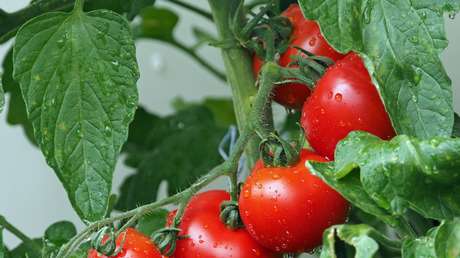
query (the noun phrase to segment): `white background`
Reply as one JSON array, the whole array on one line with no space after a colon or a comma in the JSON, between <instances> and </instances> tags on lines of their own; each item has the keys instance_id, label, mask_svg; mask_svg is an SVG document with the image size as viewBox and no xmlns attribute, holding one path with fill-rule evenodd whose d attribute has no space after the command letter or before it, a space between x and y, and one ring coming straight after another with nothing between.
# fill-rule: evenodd
<instances>
[{"instance_id":1,"label":"white background","mask_svg":"<svg viewBox=\"0 0 460 258\"><path fill-rule=\"evenodd\" d=\"M31 237L40 237L48 225L60 220L71 220L81 227L81 223L69 203L63 188L51 169L47 166L42 154L26 140L20 127L12 127L6 124L5 117L5 111L0 116L0 213ZM161 114L171 113L170 100L176 96L180 96L188 100L198 100L205 96L228 96L230 92L226 85L211 75L186 55L167 45L152 41L139 41L137 45L137 55L140 67L141 77L138 83L141 104L151 111ZM455 109L460 111L460 58L460 19L447 21L447 31L450 42L449 48L444 52L443 57L445 64L453 82L455 94ZM174 6L181 18L175 33L177 38L189 44L193 44L193 37L190 30L193 25L213 31L212 24L201 18ZM219 68L223 68L218 50L210 47L206 47L200 52ZM18 0L12 1L0 0L0 8L9 11L18 10L27 4L29 0ZM115 173L113 189L116 193L120 183L124 177L132 171L124 166L120 162ZM12 42L0 47L0 60L2 60ZM12 236L6 233L6 244L14 245L19 242ZM203 0L196 0L192 2L207 8L207 2ZM157 1L158 5L169 6L162 1Z\"/></svg>"}]
</instances>

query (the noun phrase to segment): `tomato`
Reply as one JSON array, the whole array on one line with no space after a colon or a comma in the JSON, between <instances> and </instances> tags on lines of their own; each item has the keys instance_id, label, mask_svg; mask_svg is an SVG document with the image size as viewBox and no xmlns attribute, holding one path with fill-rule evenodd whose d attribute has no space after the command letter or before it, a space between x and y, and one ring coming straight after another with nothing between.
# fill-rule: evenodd
<instances>
[{"instance_id":1,"label":"tomato","mask_svg":"<svg viewBox=\"0 0 460 258\"><path fill-rule=\"evenodd\" d=\"M148 237L144 235L132 228L128 228L125 232L127 234L120 234L116 241L117 249L122 242L122 250L118 255L110 257L121 258L163 258L163 257L153 244ZM109 258L104 255L98 255L97 250L91 249L88 254L88 258ZM123 242L124 238L124 244Z\"/></svg>"},{"instance_id":2,"label":"tomato","mask_svg":"<svg viewBox=\"0 0 460 258\"><path fill-rule=\"evenodd\" d=\"M339 61L328 69L323 77L318 81L314 91L304 105L301 120L301 124L305 132L305 136L310 144L318 154L326 156L333 160L335 148L337 143L348 135L351 131L358 130L369 132L383 139L390 139L395 136L395 132L376 88L373 84L368 72L359 56L354 53L350 53L343 59Z\"/></svg>"},{"instance_id":3,"label":"tomato","mask_svg":"<svg viewBox=\"0 0 460 258\"><path fill-rule=\"evenodd\" d=\"M321 244L323 231L332 225L345 222L348 209L348 203L341 195L327 185L319 178L311 174L305 166L307 160L318 161L322 162L327 160L310 151L302 150L299 161L296 165L289 167L262 168L256 167L243 186L239 201L239 207L242 220L251 236L264 246L278 252L295 252L309 251Z\"/></svg>"},{"instance_id":4,"label":"tomato","mask_svg":"<svg viewBox=\"0 0 460 258\"><path fill-rule=\"evenodd\" d=\"M254 239L252 239L245 229L231 230L226 227L221 221L219 217L220 211L220 205L223 201L231 199L229 193L221 190L212 190L197 195L192 198L185 211L183 219L179 227L181 231L180 235L188 237L177 241L176 251L172 257L181 258L194 258L198 257L203 258L226 258L231 257L235 258L240 257L249 258L253 258L277 257L277 256L259 245Z\"/></svg>"},{"instance_id":5,"label":"tomato","mask_svg":"<svg viewBox=\"0 0 460 258\"><path fill-rule=\"evenodd\" d=\"M281 14L291 21L293 28L290 46L281 56L279 61L280 65L285 67L292 62L291 56L298 54L298 50L294 48L295 46L300 47L316 55L328 57L335 61L340 59L344 56L333 49L327 42L321 34L318 24L314 21L304 18L299 6L296 4L292 4ZM306 85L295 83L289 83L278 87L275 89L274 100L279 103L289 108L300 109L307 98L310 94L310 91ZM255 55L253 56L253 70L255 75L258 74L264 62Z\"/></svg>"}]
</instances>

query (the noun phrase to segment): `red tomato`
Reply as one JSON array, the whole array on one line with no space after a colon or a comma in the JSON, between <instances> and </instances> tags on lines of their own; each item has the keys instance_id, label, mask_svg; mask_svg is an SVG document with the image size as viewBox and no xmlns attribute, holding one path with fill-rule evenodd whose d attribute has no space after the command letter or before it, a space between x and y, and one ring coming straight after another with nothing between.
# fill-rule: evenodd
<instances>
[{"instance_id":1,"label":"red tomato","mask_svg":"<svg viewBox=\"0 0 460 258\"><path fill-rule=\"evenodd\" d=\"M321 34L318 24L314 21L304 18L302 12L297 4L292 4L281 14L290 20L293 26L290 47L280 56L280 65L285 67L292 62L291 56L298 54L298 50L293 47L298 46L316 55L328 57L335 61L340 59L344 56L333 49L327 42ZM307 98L310 94L310 91L307 86L297 83L288 83L290 84L282 85L275 89L275 94L274 99L279 103L289 108L300 109ZM253 60L253 70L256 76L259 72L263 64L263 61L254 55Z\"/></svg>"},{"instance_id":2,"label":"red tomato","mask_svg":"<svg viewBox=\"0 0 460 258\"><path fill-rule=\"evenodd\" d=\"M300 161L293 167L261 168L255 168L243 186L239 201L239 206L241 217L248 231L261 245L278 252L297 252L308 251L321 244L323 231L332 225L345 222L348 206L347 201L338 193L327 185L319 178L311 174L305 166L307 159L322 162L327 160L310 151L303 150L300 155Z\"/></svg>"},{"instance_id":3,"label":"red tomato","mask_svg":"<svg viewBox=\"0 0 460 258\"><path fill-rule=\"evenodd\" d=\"M220 211L220 205L223 201L231 199L229 193L221 190L212 190L197 195L192 198L185 211L183 219L180 225L181 235L189 237L177 241L176 251L172 257L181 258L194 258L198 257L203 258L227 258L231 257L236 258L256 258L277 257L277 256L259 245L244 229L232 230L228 229L221 221L219 217Z\"/></svg>"},{"instance_id":4,"label":"red tomato","mask_svg":"<svg viewBox=\"0 0 460 258\"><path fill-rule=\"evenodd\" d=\"M122 250L119 254L115 256L110 256L113 258L163 258L163 257L153 244L148 237L144 235L132 228L128 228L125 232L127 234L120 234L116 241L117 249L124 239ZM93 249L88 252L88 258L109 258L104 255L98 255L97 251Z\"/></svg>"},{"instance_id":5,"label":"red tomato","mask_svg":"<svg viewBox=\"0 0 460 258\"><path fill-rule=\"evenodd\" d=\"M366 131L375 135L383 139L390 139L395 136L395 132L379 95L360 57L356 53L351 53L328 69L324 76L318 81L313 93L304 104L301 120L301 124L304 129L307 140L317 153L333 160L335 148L337 143L348 135L352 131L357 130Z\"/></svg>"}]
</instances>

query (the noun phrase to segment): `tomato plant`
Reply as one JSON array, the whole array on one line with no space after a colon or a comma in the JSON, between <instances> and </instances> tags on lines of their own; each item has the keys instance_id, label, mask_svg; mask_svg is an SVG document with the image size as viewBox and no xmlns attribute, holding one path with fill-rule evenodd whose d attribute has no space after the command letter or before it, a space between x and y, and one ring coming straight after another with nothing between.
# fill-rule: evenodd
<instances>
[{"instance_id":1,"label":"tomato plant","mask_svg":"<svg viewBox=\"0 0 460 258\"><path fill-rule=\"evenodd\" d=\"M315 150L320 154L332 159L334 158L334 152L337 143L348 135L352 131L359 130L369 132L386 140L396 136L388 115L377 91L360 57L354 53L350 53L327 70L323 77L318 81L313 93L304 104L302 113L301 124L305 131L305 135L308 141Z\"/></svg>"},{"instance_id":2,"label":"tomato plant","mask_svg":"<svg viewBox=\"0 0 460 258\"><path fill-rule=\"evenodd\" d=\"M347 201L317 177L311 174L305 166L305 162L309 160L324 162L324 158L310 151L302 150L298 163L290 167L283 168L279 167L255 168L243 186L239 201L241 217L249 232L256 240L264 246L278 252L294 252L308 251L320 245L323 231L332 225L345 222L348 206Z\"/></svg>"},{"instance_id":3,"label":"tomato plant","mask_svg":"<svg viewBox=\"0 0 460 258\"><path fill-rule=\"evenodd\" d=\"M109 257L126 258L161 258L163 257L158 251L154 245L148 237L140 233L133 228L129 228L119 235L116 240L116 245L117 249L121 248L120 252L117 255ZM99 255L97 251L93 249L88 252L88 258L107 258L108 256L103 255Z\"/></svg>"},{"instance_id":4,"label":"tomato plant","mask_svg":"<svg viewBox=\"0 0 460 258\"><path fill-rule=\"evenodd\" d=\"M286 51L281 54L279 62L280 66L288 66L293 60L291 57L298 54L298 49L294 47L299 47L318 56L324 56L336 61L343 57L343 55L333 49L322 36L318 24L314 21L305 18L297 4L291 4L281 15L288 18L292 24L292 31L290 44ZM288 83L275 89L274 94L274 100L279 103L289 108L300 109L307 98L310 94L310 90L306 85L298 83ZM254 54L253 61L253 69L256 76L259 73L264 62Z\"/></svg>"},{"instance_id":5,"label":"tomato plant","mask_svg":"<svg viewBox=\"0 0 460 258\"><path fill-rule=\"evenodd\" d=\"M460 116L454 112L454 86L440 57L449 44L444 26L446 17L453 19L460 8L460 0L388 1L298 0L213 0L203 1L167 0L33 0L18 11L6 11L12 1L0 2L0 45L9 49L3 57L0 90L0 109L9 125L22 128L25 136L40 153L63 187L73 210L83 223L57 221L33 239L11 222L7 211L17 202L14 195L0 188L0 196L8 196L8 202L1 203L0 228L0 258L165 257L301 257L304 251L321 258L351 257L458 258L460 247ZM205 96L198 101L175 98L167 116L151 106L151 93L161 99L176 81L156 84L146 79L158 75L137 64L146 64L144 52L135 53L140 42L158 41L162 47L178 50L227 88L230 96L220 98ZM183 95L195 86L192 79L206 79L175 62L175 58L165 57L175 77L182 79ZM7 173L17 173L8 162L20 158L22 163L30 162L2 140L2 182L11 182ZM40 214L30 205L21 203L21 212L38 226L42 217L53 218L63 212L40 206ZM287 112L273 112L273 100L289 108ZM130 173L114 173L120 162L129 167ZM216 59L207 49L221 52L221 59ZM120 189L113 194L113 182L121 182ZM298 141L299 123L306 133ZM12 247L11 234L20 242ZM20 218L11 216L15 223L21 224ZM197 25L188 19L197 16ZM20 184L17 189L30 189ZM55 202L47 199L43 205ZM217 178L228 179L226 184Z\"/></svg>"}]
</instances>

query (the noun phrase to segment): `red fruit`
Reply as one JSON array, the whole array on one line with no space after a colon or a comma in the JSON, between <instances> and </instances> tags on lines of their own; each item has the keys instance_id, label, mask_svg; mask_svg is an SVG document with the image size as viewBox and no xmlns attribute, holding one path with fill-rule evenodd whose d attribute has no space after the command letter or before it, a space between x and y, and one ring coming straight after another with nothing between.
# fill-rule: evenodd
<instances>
[{"instance_id":1,"label":"red fruit","mask_svg":"<svg viewBox=\"0 0 460 258\"><path fill-rule=\"evenodd\" d=\"M243 186L239 201L239 206L241 217L248 231L261 245L278 252L299 252L311 250L321 244L323 231L332 225L345 222L348 206L347 201L338 193L327 185L319 178L311 174L305 166L307 160L318 161L322 162L327 160L310 151L303 150L300 155L300 161L293 167L255 168Z\"/></svg>"},{"instance_id":2,"label":"red fruit","mask_svg":"<svg viewBox=\"0 0 460 258\"><path fill-rule=\"evenodd\" d=\"M119 248L120 244L123 243L122 250L119 254L115 256L110 256L113 258L164 258L156 248L154 244L150 240L147 236L144 235L132 228L128 228L124 233L120 234L116 240L117 248ZM92 249L88 254L88 258L110 258L104 255L98 255L97 251Z\"/></svg>"},{"instance_id":3,"label":"red fruit","mask_svg":"<svg viewBox=\"0 0 460 258\"><path fill-rule=\"evenodd\" d=\"M280 57L280 65L285 67L292 62L291 56L298 54L298 50L294 48L295 46L300 47L316 55L327 57L335 61L340 59L344 56L333 49L327 42L321 34L318 24L314 21L304 18L302 12L297 4L291 4L282 14L282 16L286 17L291 21L293 28L290 46ZM275 101L289 108L300 109L307 98L310 94L310 91L306 85L295 83L289 83L276 88L274 97ZM263 64L263 61L254 55L253 60L253 70L255 75L258 74Z\"/></svg>"},{"instance_id":4,"label":"red fruit","mask_svg":"<svg viewBox=\"0 0 460 258\"><path fill-rule=\"evenodd\" d=\"M373 84L368 72L359 56L354 53L349 53L345 58L339 61L328 69L325 74L318 82L313 93L304 104L301 121L307 140L317 153L333 160L335 148L338 142L344 138L352 131L359 130L371 133L383 139L390 139L395 136L395 132L376 88Z\"/></svg>"},{"instance_id":5,"label":"red fruit","mask_svg":"<svg viewBox=\"0 0 460 258\"><path fill-rule=\"evenodd\" d=\"M226 227L221 221L219 217L220 211L220 204L224 201L230 199L230 195L226 192L221 190L214 190L198 194L192 198L185 211L183 219L179 227L181 231L180 235L188 237L177 241L176 251L172 257L179 258L231 258L268 258L277 257L277 256L259 245L254 239L252 239L245 229L232 230Z\"/></svg>"}]
</instances>

